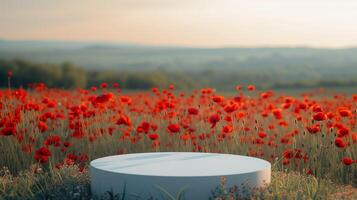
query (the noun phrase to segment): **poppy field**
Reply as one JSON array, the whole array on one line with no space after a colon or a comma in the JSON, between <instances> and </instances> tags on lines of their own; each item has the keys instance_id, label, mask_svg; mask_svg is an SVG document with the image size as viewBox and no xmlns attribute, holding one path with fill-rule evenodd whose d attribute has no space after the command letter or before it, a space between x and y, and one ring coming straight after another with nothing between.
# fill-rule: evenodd
<instances>
[{"instance_id":1,"label":"poppy field","mask_svg":"<svg viewBox=\"0 0 357 200\"><path fill-rule=\"evenodd\" d=\"M335 183L357 186L357 129L356 125L357 94L330 94L321 90L290 96L269 90L265 91L257 90L254 85L233 87L230 93L221 93L212 88L189 91L176 91L172 84L166 89L153 88L147 91L129 92L122 91L117 83L111 84L105 83L89 89L64 90L47 88L45 84L33 84L27 89L9 87L0 91L0 166L8 168L9 173L16 175L25 170L40 168L49 171L76 166L79 174L85 172L91 160L108 155L142 152L169 151L214 152L245 155L257 157L270 161L274 171L291 172L323 179L331 180Z\"/></svg>"}]
</instances>

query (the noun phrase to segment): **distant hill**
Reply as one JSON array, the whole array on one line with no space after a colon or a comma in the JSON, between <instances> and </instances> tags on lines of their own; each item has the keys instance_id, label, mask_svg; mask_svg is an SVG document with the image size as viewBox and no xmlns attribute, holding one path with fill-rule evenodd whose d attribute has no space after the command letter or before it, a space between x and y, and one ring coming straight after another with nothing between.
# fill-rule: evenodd
<instances>
[{"instance_id":1,"label":"distant hill","mask_svg":"<svg viewBox=\"0 0 357 200\"><path fill-rule=\"evenodd\" d=\"M211 82L210 78L229 85L235 79L246 82L273 83L321 81L340 81L350 80L355 81L357 76L357 48L339 49L322 49L301 47L257 48L201 48L156 46L92 42L23 41L12 41L0 40L0 59L13 59L18 58L34 62L59 64L68 61L87 70L97 71L104 70L130 71L161 70L176 72L183 72L194 77L207 78L206 82Z\"/></svg>"}]
</instances>

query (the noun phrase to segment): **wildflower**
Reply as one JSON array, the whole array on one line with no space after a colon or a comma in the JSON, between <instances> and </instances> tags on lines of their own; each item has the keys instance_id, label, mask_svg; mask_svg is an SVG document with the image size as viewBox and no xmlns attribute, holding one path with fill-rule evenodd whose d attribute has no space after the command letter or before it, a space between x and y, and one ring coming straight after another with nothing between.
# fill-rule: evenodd
<instances>
[{"instance_id":1,"label":"wildflower","mask_svg":"<svg viewBox=\"0 0 357 200\"><path fill-rule=\"evenodd\" d=\"M257 88L253 85L248 85L247 88L249 91L253 91Z\"/></svg>"},{"instance_id":2,"label":"wildflower","mask_svg":"<svg viewBox=\"0 0 357 200\"><path fill-rule=\"evenodd\" d=\"M46 123L41 121L39 121L37 125L40 131L40 132L44 132L48 130L48 127Z\"/></svg>"},{"instance_id":3,"label":"wildflower","mask_svg":"<svg viewBox=\"0 0 357 200\"><path fill-rule=\"evenodd\" d=\"M345 140L344 142L343 138L337 137L335 140L335 145L340 148L345 148L346 147Z\"/></svg>"},{"instance_id":4,"label":"wildflower","mask_svg":"<svg viewBox=\"0 0 357 200\"><path fill-rule=\"evenodd\" d=\"M47 147L41 147L40 149L36 150L34 158L35 158L35 160L41 163L47 163L49 158L51 155L51 153Z\"/></svg>"},{"instance_id":5,"label":"wildflower","mask_svg":"<svg viewBox=\"0 0 357 200\"><path fill-rule=\"evenodd\" d=\"M148 137L152 140L157 140L159 137L160 136L156 133L151 133L153 134L149 134Z\"/></svg>"},{"instance_id":6,"label":"wildflower","mask_svg":"<svg viewBox=\"0 0 357 200\"><path fill-rule=\"evenodd\" d=\"M224 97L222 96L213 96L212 99L215 103L220 103L224 101Z\"/></svg>"},{"instance_id":7,"label":"wildflower","mask_svg":"<svg viewBox=\"0 0 357 200\"><path fill-rule=\"evenodd\" d=\"M123 114L121 114L119 119L117 120L116 124L119 125L123 125L121 124L128 126L132 125L131 124L131 121L129 117Z\"/></svg>"},{"instance_id":8,"label":"wildflower","mask_svg":"<svg viewBox=\"0 0 357 200\"><path fill-rule=\"evenodd\" d=\"M352 159L348 157L344 157L342 160L343 164L348 166L349 165L353 164L354 163L356 162Z\"/></svg>"},{"instance_id":9,"label":"wildflower","mask_svg":"<svg viewBox=\"0 0 357 200\"><path fill-rule=\"evenodd\" d=\"M321 112L318 112L314 114L312 118L314 118L312 119L318 121L322 121L326 119L327 119L327 115L325 113Z\"/></svg>"},{"instance_id":10,"label":"wildflower","mask_svg":"<svg viewBox=\"0 0 357 200\"><path fill-rule=\"evenodd\" d=\"M171 124L167 126L167 130L171 133L175 133L180 132L180 128L178 124Z\"/></svg>"},{"instance_id":11,"label":"wildflower","mask_svg":"<svg viewBox=\"0 0 357 200\"><path fill-rule=\"evenodd\" d=\"M192 115L197 115L199 113L198 109L194 108L190 107L192 108L188 108L188 113Z\"/></svg>"},{"instance_id":12,"label":"wildflower","mask_svg":"<svg viewBox=\"0 0 357 200\"><path fill-rule=\"evenodd\" d=\"M214 114L210 116L209 119L209 123L211 124L211 128L214 128L216 125L220 120L220 118L218 114Z\"/></svg>"},{"instance_id":13,"label":"wildflower","mask_svg":"<svg viewBox=\"0 0 357 200\"><path fill-rule=\"evenodd\" d=\"M267 134L264 132L259 132L258 135L259 137L263 139L263 138L267 137Z\"/></svg>"}]
</instances>

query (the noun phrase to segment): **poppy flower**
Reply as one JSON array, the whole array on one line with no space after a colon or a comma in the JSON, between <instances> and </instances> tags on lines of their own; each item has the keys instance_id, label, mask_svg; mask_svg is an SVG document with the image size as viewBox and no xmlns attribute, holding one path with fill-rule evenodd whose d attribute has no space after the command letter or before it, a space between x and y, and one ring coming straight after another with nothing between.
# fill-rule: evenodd
<instances>
[{"instance_id":1,"label":"poppy flower","mask_svg":"<svg viewBox=\"0 0 357 200\"><path fill-rule=\"evenodd\" d=\"M90 88L92 91L97 91L97 87L93 86Z\"/></svg>"},{"instance_id":2,"label":"poppy flower","mask_svg":"<svg viewBox=\"0 0 357 200\"><path fill-rule=\"evenodd\" d=\"M310 169L306 169L306 175L313 175L313 171Z\"/></svg>"},{"instance_id":3,"label":"poppy flower","mask_svg":"<svg viewBox=\"0 0 357 200\"><path fill-rule=\"evenodd\" d=\"M224 97L222 96L213 96L212 99L215 103L220 103L224 101Z\"/></svg>"},{"instance_id":4,"label":"poppy flower","mask_svg":"<svg viewBox=\"0 0 357 200\"><path fill-rule=\"evenodd\" d=\"M108 87L109 84L106 82L104 82L100 84L100 88L104 89Z\"/></svg>"},{"instance_id":5,"label":"poppy flower","mask_svg":"<svg viewBox=\"0 0 357 200\"><path fill-rule=\"evenodd\" d=\"M113 99L114 96L113 93L109 92L110 93L104 94L95 98L94 102L98 104L106 103L107 102Z\"/></svg>"},{"instance_id":6,"label":"poppy flower","mask_svg":"<svg viewBox=\"0 0 357 200\"><path fill-rule=\"evenodd\" d=\"M276 109L272 110L272 112L275 118L277 119L281 119L283 117L281 109Z\"/></svg>"},{"instance_id":7,"label":"poppy flower","mask_svg":"<svg viewBox=\"0 0 357 200\"><path fill-rule=\"evenodd\" d=\"M289 165L290 163L290 159L285 158L282 160L282 164L285 165Z\"/></svg>"},{"instance_id":8,"label":"poppy flower","mask_svg":"<svg viewBox=\"0 0 357 200\"><path fill-rule=\"evenodd\" d=\"M127 116L123 114L121 114L119 119L117 120L116 124L119 125L123 125L130 126L131 124L131 119Z\"/></svg>"},{"instance_id":9,"label":"poppy flower","mask_svg":"<svg viewBox=\"0 0 357 200\"><path fill-rule=\"evenodd\" d=\"M41 147L40 149L36 150L34 158L35 158L35 160L41 163L47 163L48 161L48 159L51 155L51 153L47 147Z\"/></svg>"},{"instance_id":10,"label":"poppy flower","mask_svg":"<svg viewBox=\"0 0 357 200\"><path fill-rule=\"evenodd\" d=\"M211 124L211 128L214 128L216 125L220 120L220 116L218 114L214 114L210 116L209 119L209 123Z\"/></svg>"},{"instance_id":11,"label":"poppy flower","mask_svg":"<svg viewBox=\"0 0 357 200\"><path fill-rule=\"evenodd\" d=\"M344 108L340 109L339 112L340 116L345 117L351 116L352 114L353 113L349 110Z\"/></svg>"},{"instance_id":12,"label":"poppy flower","mask_svg":"<svg viewBox=\"0 0 357 200\"><path fill-rule=\"evenodd\" d=\"M0 135L5 136L17 135L16 134L16 128L13 126L9 126L4 128L0 131Z\"/></svg>"},{"instance_id":13,"label":"poppy flower","mask_svg":"<svg viewBox=\"0 0 357 200\"><path fill-rule=\"evenodd\" d=\"M253 91L257 88L253 85L248 85L247 88L249 91Z\"/></svg>"},{"instance_id":14,"label":"poppy flower","mask_svg":"<svg viewBox=\"0 0 357 200\"><path fill-rule=\"evenodd\" d=\"M259 132L258 135L259 137L263 139L263 138L267 137L267 134L264 132Z\"/></svg>"},{"instance_id":15,"label":"poppy flower","mask_svg":"<svg viewBox=\"0 0 357 200\"><path fill-rule=\"evenodd\" d=\"M113 83L112 86L114 88L118 88L120 85L117 83Z\"/></svg>"},{"instance_id":16,"label":"poppy flower","mask_svg":"<svg viewBox=\"0 0 357 200\"><path fill-rule=\"evenodd\" d=\"M69 142L67 141L62 144L66 147L69 147L73 145Z\"/></svg>"},{"instance_id":17,"label":"poppy flower","mask_svg":"<svg viewBox=\"0 0 357 200\"><path fill-rule=\"evenodd\" d=\"M342 139L344 138L337 137L335 140L335 145L340 148L345 148L346 146L346 144L344 140Z\"/></svg>"},{"instance_id":18,"label":"poppy flower","mask_svg":"<svg viewBox=\"0 0 357 200\"><path fill-rule=\"evenodd\" d=\"M312 120L318 121L322 121L327 119L327 115L325 113L321 112L318 112L314 114L312 118L314 119Z\"/></svg>"},{"instance_id":19,"label":"poppy flower","mask_svg":"<svg viewBox=\"0 0 357 200\"><path fill-rule=\"evenodd\" d=\"M222 129L222 132L227 133L231 133L233 131L233 127L230 125L226 125L228 126L224 126Z\"/></svg>"},{"instance_id":20,"label":"poppy flower","mask_svg":"<svg viewBox=\"0 0 357 200\"><path fill-rule=\"evenodd\" d=\"M44 141L44 145L49 146L49 145L53 145L57 147L60 146L61 140L60 136L56 135L51 135L53 136L48 136L46 140Z\"/></svg>"},{"instance_id":21,"label":"poppy flower","mask_svg":"<svg viewBox=\"0 0 357 200\"><path fill-rule=\"evenodd\" d=\"M131 98L127 96L120 96L120 101L123 103L129 103L127 104L131 103Z\"/></svg>"},{"instance_id":22,"label":"poppy flower","mask_svg":"<svg viewBox=\"0 0 357 200\"><path fill-rule=\"evenodd\" d=\"M159 137L160 136L156 133L150 133L152 134L148 134L149 139L153 140L157 140Z\"/></svg>"},{"instance_id":23,"label":"poppy flower","mask_svg":"<svg viewBox=\"0 0 357 200\"><path fill-rule=\"evenodd\" d=\"M283 154L284 158L288 159L292 159L290 158L294 157L294 150L292 149L288 149L284 151Z\"/></svg>"},{"instance_id":24,"label":"poppy flower","mask_svg":"<svg viewBox=\"0 0 357 200\"><path fill-rule=\"evenodd\" d=\"M235 89L238 91L240 91L242 88L242 86L238 85L234 87L236 88Z\"/></svg>"},{"instance_id":25,"label":"poppy flower","mask_svg":"<svg viewBox=\"0 0 357 200\"><path fill-rule=\"evenodd\" d=\"M192 115L197 115L199 113L198 109L194 108L190 107L192 108L188 108L188 113Z\"/></svg>"},{"instance_id":26,"label":"poppy flower","mask_svg":"<svg viewBox=\"0 0 357 200\"><path fill-rule=\"evenodd\" d=\"M308 132L312 134L318 133L320 130L320 124L314 124L313 126L309 127L307 127Z\"/></svg>"},{"instance_id":27,"label":"poppy flower","mask_svg":"<svg viewBox=\"0 0 357 200\"><path fill-rule=\"evenodd\" d=\"M343 137L348 135L349 133L349 129L345 128L346 127L342 127L338 129L337 132L338 137Z\"/></svg>"},{"instance_id":28,"label":"poppy flower","mask_svg":"<svg viewBox=\"0 0 357 200\"><path fill-rule=\"evenodd\" d=\"M352 159L348 157L344 157L342 160L343 164L348 166L349 165L353 164L354 163L356 162Z\"/></svg>"},{"instance_id":29,"label":"poppy flower","mask_svg":"<svg viewBox=\"0 0 357 200\"><path fill-rule=\"evenodd\" d=\"M48 130L48 127L46 123L41 121L39 121L37 125L40 131L40 132L44 132Z\"/></svg>"},{"instance_id":30,"label":"poppy flower","mask_svg":"<svg viewBox=\"0 0 357 200\"><path fill-rule=\"evenodd\" d=\"M171 133L176 133L180 132L180 128L178 124L171 124L167 126L167 130Z\"/></svg>"},{"instance_id":31,"label":"poppy flower","mask_svg":"<svg viewBox=\"0 0 357 200\"><path fill-rule=\"evenodd\" d=\"M238 105L234 103L230 105L226 105L224 108L225 112L230 113L231 113L237 110L238 109Z\"/></svg>"}]
</instances>

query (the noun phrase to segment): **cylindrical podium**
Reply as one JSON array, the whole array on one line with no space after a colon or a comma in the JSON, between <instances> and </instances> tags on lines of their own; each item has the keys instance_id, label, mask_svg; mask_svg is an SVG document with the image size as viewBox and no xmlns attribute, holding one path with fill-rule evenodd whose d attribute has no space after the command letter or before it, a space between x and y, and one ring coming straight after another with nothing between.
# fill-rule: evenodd
<instances>
[{"instance_id":1,"label":"cylindrical podium","mask_svg":"<svg viewBox=\"0 0 357 200\"><path fill-rule=\"evenodd\" d=\"M221 177L225 177L227 188L235 185L239 187L242 184L247 184L251 187L261 187L270 183L271 173L271 164L264 160L252 157L243 156L228 154L204 153L176 152L163 152L161 153L147 153L129 154L105 157L94 160L90 163L91 171L91 182L92 194L98 197L108 192L115 194L121 195L125 194L125 199L147 199L151 197L167 199L166 192L170 193L172 196L176 196L179 191L185 188L184 193L185 199L207 199L211 196L211 191L219 185Z\"/></svg>"}]
</instances>

